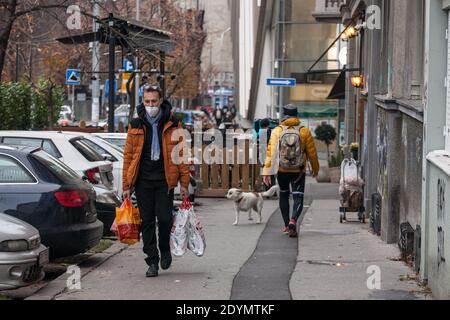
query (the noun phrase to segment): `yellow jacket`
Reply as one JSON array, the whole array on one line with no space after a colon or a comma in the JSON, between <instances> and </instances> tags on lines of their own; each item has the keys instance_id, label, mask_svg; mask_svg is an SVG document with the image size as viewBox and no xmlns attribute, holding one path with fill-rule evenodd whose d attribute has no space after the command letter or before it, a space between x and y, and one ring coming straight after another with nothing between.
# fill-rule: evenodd
<instances>
[{"instance_id":1,"label":"yellow jacket","mask_svg":"<svg viewBox=\"0 0 450 320\"><path fill-rule=\"evenodd\" d=\"M306 167L303 169L294 169L288 170L278 167L278 152L280 139L283 132L283 128L279 126L273 129L266 153L266 159L262 176L270 176L278 174L278 172L291 173L306 172ZM300 130L301 146L305 159L304 163L310 162L313 172L315 176L319 173L320 167L316 148L313 136L308 128L301 128ZM282 126L300 126L301 121L296 118L291 118L282 122Z\"/></svg>"}]
</instances>

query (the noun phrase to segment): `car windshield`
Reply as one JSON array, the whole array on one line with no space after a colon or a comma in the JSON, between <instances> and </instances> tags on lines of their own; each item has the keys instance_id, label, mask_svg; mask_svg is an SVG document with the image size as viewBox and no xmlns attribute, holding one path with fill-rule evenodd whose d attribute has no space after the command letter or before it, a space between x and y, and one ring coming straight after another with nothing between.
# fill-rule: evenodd
<instances>
[{"instance_id":1,"label":"car windshield","mask_svg":"<svg viewBox=\"0 0 450 320\"><path fill-rule=\"evenodd\" d=\"M75 138L70 141L70 142L87 160L91 162L102 161L104 160L102 156L88 145L88 144L85 143L85 139L83 138Z\"/></svg>"},{"instance_id":2,"label":"car windshield","mask_svg":"<svg viewBox=\"0 0 450 320\"><path fill-rule=\"evenodd\" d=\"M76 180L80 179L77 173L61 161L55 158L49 154L41 150L38 150L30 155L50 171L54 175L63 182L68 184L72 183Z\"/></svg>"}]
</instances>

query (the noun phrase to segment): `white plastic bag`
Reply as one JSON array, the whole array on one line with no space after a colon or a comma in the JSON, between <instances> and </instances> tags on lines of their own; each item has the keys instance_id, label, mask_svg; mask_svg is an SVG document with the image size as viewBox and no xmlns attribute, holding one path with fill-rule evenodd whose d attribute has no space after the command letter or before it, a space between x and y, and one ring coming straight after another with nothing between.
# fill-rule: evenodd
<instances>
[{"instance_id":1,"label":"white plastic bag","mask_svg":"<svg viewBox=\"0 0 450 320\"><path fill-rule=\"evenodd\" d=\"M170 243L171 253L175 256L179 257L184 255L187 249L188 235L188 231L187 226L189 218L189 209L184 209L180 207L179 211L174 214L173 224L170 236Z\"/></svg>"},{"instance_id":2,"label":"white plastic bag","mask_svg":"<svg viewBox=\"0 0 450 320\"><path fill-rule=\"evenodd\" d=\"M188 249L192 251L196 256L200 257L204 255L206 244L203 226L200 221L193 209L189 211L188 228Z\"/></svg>"}]
</instances>

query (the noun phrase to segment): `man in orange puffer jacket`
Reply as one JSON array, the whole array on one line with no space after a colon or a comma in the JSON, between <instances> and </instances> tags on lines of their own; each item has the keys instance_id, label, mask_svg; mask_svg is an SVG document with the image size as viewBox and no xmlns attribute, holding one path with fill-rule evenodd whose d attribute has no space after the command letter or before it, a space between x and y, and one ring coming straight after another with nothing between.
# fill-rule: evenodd
<instances>
[{"instance_id":1,"label":"man in orange puffer jacket","mask_svg":"<svg viewBox=\"0 0 450 320\"><path fill-rule=\"evenodd\" d=\"M158 264L161 263L161 267L164 271L170 267L172 260L170 249L170 233L172 225L172 217L174 190L180 180L181 188L181 196L189 196L188 191L190 177L187 163L176 164L172 156L172 151L181 141L172 141L172 134L178 129L182 129L182 124L172 118L170 102L163 100L161 88L147 85L144 89L144 102L137 107L138 118L132 120L129 126L124 152L123 177L123 198L130 198L131 191L135 190L137 200L142 220L142 231L144 246L143 250L147 256L146 261L149 267L146 277L157 277L159 269ZM158 244L156 238L156 217L158 221Z\"/></svg>"}]
</instances>

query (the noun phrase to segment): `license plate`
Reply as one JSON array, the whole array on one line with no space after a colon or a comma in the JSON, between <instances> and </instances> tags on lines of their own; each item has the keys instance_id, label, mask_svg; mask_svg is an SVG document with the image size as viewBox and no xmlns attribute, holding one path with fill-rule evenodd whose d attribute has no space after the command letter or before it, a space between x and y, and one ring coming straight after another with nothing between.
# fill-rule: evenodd
<instances>
[{"instance_id":1,"label":"license plate","mask_svg":"<svg viewBox=\"0 0 450 320\"><path fill-rule=\"evenodd\" d=\"M45 250L39 253L38 262L39 266L42 266L49 263L49 250L47 247Z\"/></svg>"}]
</instances>

